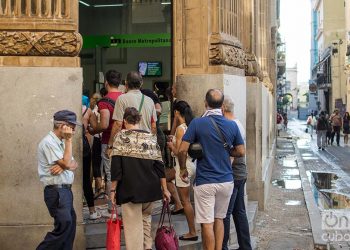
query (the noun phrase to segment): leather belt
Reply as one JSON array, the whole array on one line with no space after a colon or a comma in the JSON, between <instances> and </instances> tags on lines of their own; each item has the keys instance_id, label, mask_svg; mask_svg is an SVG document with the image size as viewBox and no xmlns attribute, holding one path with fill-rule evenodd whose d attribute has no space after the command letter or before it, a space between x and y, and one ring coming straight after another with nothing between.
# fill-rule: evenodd
<instances>
[{"instance_id":1,"label":"leather belt","mask_svg":"<svg viewBox=\"0 0 350 250\"><path fill-rule=\"evenodd\" d=\"M47 185L46 188L56 189L60 189L62 188L67 189L71 189L72 185L70 184L57 184L53 185Z\"/></svg>"}]
</instances>

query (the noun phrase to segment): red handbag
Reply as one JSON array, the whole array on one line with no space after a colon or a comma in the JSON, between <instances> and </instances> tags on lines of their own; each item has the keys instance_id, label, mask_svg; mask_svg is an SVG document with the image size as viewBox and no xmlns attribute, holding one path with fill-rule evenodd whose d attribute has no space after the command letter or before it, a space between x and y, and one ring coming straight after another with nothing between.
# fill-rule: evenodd
<instances>
[{"instance_id":1,"label":"red handbag","mask_svg":"<svg viewBox=\"0 0 350 250\"><path fill-rule=\"evenodd\" d=\"M118 217L118 215L116 207L114 206L112 210L111 216L107 221L107 229L106 248L108 250L120 250L121 229L121 221ZM115 213L115 220L113 220L113 219Z\"/></svg>"},{"instance_id":2,"label":"red handbag","mask_svg":"<svg viewBox=\"0 0 350 250\"><path fill-rule=\"evenodd\" d=\"M177 236L172 224L171 219L171 214L169 205L168 201L164 201L161 214L155 239L155 246L157 250L177 250L179 249L179 245ZM164 220L167 213L169 221L169 226L164 226Z\"/></svg>"}]
</instances>

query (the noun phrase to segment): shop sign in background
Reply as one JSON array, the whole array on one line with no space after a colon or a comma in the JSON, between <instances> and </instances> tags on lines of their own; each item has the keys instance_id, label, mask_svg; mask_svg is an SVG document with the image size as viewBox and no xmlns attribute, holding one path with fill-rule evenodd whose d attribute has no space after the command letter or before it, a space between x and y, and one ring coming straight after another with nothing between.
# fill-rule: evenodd
<instances>
[{"instance_id":1,"label":"shop sign in background","mask_svg":"<svg viewBox=\"0 0 350 250\"><path fill-rule=\"evenodd\" d=\"M112 35L90 36L83 36L83 48L89 48L104 47L111 48L109 47L124 48L150 47L167 47L171 46L171 37L170 33L161 33L157 34L126 34Z\"/></svg>"}]
</instances>

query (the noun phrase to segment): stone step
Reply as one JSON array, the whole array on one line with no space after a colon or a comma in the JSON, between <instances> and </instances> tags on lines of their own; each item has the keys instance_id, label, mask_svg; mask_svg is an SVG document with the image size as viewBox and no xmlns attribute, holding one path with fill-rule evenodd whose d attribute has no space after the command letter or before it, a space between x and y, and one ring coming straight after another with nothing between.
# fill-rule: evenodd
<instances>
[{"instance_id":1,"label":"stone step","mask_svg":"<svg viewBox=\"0 0 350 250\"><path fill-rule=\"evenodd\" d=\"M86 243L87 249L105 249L106 231L106 223L96 223L92 224L86 224L85 229ZM254 231L257 214L258 206L258 202L254 201L249 201L247 207L247 212L250 230L250 233ZM176 232L178 236L183 234L187 232L187 223L184 215L177 215L172 217L172 222L175 228ZM198 250L202 249L202 243L200 235L200 225L196 223L196 227L199 238L199 240L195 242L183 241L179 241L180 247L181 250ZM231 225L230 240L230 248L238 248L234 224L232 221ZM154 235L157 228L159 219L159 215L152 216L152 230ZM125 249L125 244L124 239L123 232L122 230L121 243L121 249ZM256 238L252 237L252 241L253 249L256 249Z\"/></svg>"},{"instance_id":2,"label":"stone step","mask_svg":"<svg viewBox=\"0 0 350 250\"><path fill-rule=\"evenodd\" d=\"M258 202L256 201L249 201L247 206L246 208L249 226L249 229L251 235L254 230L258 211ZM239 248L237 238L235 227L235 226L231 217L231 221L230 225L231 227L230 232L229 249L237 249ZM253 249L257 249L257 238L251 236L251 240L252 246Z\"/></svg>"}]
</instances>

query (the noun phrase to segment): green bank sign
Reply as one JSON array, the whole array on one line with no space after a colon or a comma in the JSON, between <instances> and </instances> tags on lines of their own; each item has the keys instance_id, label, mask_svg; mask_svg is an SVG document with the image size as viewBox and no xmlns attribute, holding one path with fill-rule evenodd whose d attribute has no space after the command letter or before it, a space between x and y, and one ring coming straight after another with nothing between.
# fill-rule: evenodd
<instances>
[{"instance_id":1,"label":"green bank sign","mask_svg":"<svg viewBox=\"0 0 350 250\"><path fill-rule=\"evenodd\" d=\"M83 48L89 48L104 47L111 48L109 47L124 48L131 48L154 47L167 47L171 46L171 37L170 33L161 33L159 34L125 34L113 35L91 36L83 36Z\"/></svg>"}]
</instances>

